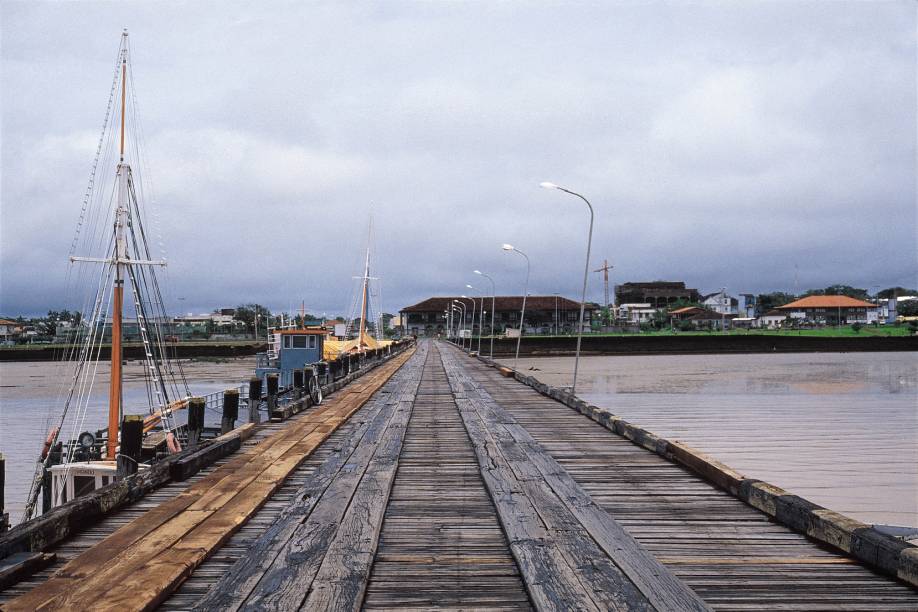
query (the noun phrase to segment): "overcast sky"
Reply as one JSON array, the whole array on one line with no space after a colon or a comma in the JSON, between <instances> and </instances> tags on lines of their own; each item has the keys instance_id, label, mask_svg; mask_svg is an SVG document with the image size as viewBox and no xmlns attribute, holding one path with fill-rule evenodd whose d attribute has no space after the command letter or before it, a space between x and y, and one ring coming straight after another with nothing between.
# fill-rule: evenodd
<instances>
[{"instance_id":1,"label":"overcast sky","mask_svg":"<svg viewBox=\"0 0 918 612\"><path fill-rule=\"evenodd\" d=\"M546 3L20 2L2 1L2 174L0 314L11 316L79 305L64 290L68 255L108 97L121 29L129 28L135 81L159 223L168 260L168 296L175 314L258 301L276 310L304 302L313 312L346 313L355 275L360 273L369 211L375 211L374 275L380 277L383 310L394 311L431 295L464 293L476 267L492 273L500 294L521 293L526 262L499 247L509 241L531 257L531 293L579 296L589 218L585 204L569 195L537 188L540 181L553 181L587 195L596 211L591 269L610 259L613 281L680 280L703 291L756 292L794 289L796 271L800 290L840 283L869 288L916 284L916 6L915 2ZM591 274L589 298L602 298L601 275Z\"/></svg>"}]
</instances>

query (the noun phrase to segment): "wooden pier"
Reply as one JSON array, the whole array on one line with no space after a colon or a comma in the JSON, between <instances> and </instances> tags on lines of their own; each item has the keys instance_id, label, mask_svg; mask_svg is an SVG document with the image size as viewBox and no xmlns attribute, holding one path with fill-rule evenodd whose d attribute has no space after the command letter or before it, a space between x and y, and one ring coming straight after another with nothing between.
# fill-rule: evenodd
<instances>
[{"instance_id":1,"label":"wooden pier","mask_svg":"<svg viewBox=\"0 0 918 612\"><path fill-rule=\"evenodd\" d=\"M618 435L588 417L444 343L430 341L390 360L317 405L283 422L261 424L240 451L184 482L173 482L41 554L58 556L50 566L0 592L1 610L90 609L96 610L423 609L749 610L918 610L918 589L881 573L844 553L790 529L688 469Z\"/></svg>"}]
</instances>

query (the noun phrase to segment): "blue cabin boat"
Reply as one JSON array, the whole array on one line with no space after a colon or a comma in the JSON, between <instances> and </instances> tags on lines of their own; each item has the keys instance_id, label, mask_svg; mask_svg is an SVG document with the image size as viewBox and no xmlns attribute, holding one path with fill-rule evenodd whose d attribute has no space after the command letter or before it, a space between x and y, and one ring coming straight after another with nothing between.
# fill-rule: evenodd
<instances>
[{"instance_id":1,"label":"blue cabin boat","mask_svg":"<svg viewBox=\"0 0 918 612\"><path fill-rule=\"evenodd\" d=\"M323 361L324 341L327 333L323 328L282 328L270 330L268 352L260 353L256 356L256 376L265 380L267 375L273 373L277 373L280 386L288 386L292 384L293 378L293 371L305 368Z\"/></svg>"}]
</instances>

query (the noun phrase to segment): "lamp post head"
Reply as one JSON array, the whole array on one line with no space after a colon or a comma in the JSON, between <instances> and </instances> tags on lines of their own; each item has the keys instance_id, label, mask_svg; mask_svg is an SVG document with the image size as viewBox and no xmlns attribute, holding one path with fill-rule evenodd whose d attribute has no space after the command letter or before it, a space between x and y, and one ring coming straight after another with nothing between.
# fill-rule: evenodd
<instances>
[{"instance_id":1,"label":"lamp post head","mask_svg":"<svg viewBox=\"0 0 918 612\"><path fill-rule=\"evenodd\" d=\"M557 185L553 183L549 182L541 182L539 186L542 188L549 189L559 189L561 188Z\"/></svg>"},{"instance_id":2,"label":"lamp post head","mask_svg":"<svg viewBox=\"0 0 918 612\"><path fill-rule=\"evenodd\" d=\"M461 295L460 298L467 299L467 296L465 295Z\"/></svg>"},{"instance_id":3,"label":"lamp post head","mask_svg":"<svg viewBox=\"0 0 918 612\"><path fill-rule=\"evenodd\" d=\"M474 289L476 288L469 284L467 284L466 287L470 289Z\"/></svg>"},{"instance_id":4,"label":"lamp post head","mask_svg":"<svg viewBox=\"0 0 918 612\"><path fill-rule=\"evenodd\" d=\"M476 269L476 270L472 271L477 275L482 275L482 273L481 271Z\"/></svg>"},{"instance_id":5,"label":"lamp post head","mask_svg":"<svg viewBox=\"0 0 918 612\"><path fill-rule=\"evenodd\" d=\"M511 251L515 250L513 246L509 244L504 243L501 248L505 251Z\"/></svg>"}]
</instances>

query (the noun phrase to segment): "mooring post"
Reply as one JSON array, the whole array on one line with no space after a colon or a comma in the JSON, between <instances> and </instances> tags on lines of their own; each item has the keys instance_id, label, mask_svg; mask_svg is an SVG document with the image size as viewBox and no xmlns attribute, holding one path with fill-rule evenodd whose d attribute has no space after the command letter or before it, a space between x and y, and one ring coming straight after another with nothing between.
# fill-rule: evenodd
<instances>
[{"instance_id":1,"label":"mooring post","mask_svg":"<svg viewBox=\"0 0 918 612\"><path fill-rule=\"evenodd\" d=\"M249 422L256 424L260 423L260 416L259 409L261 400L262 386L262 379L259 377L251 377L249 384Z\"/></svg>"},{"instance_id":2,"label":"mooring post","mask_svg":"<svg viewBox=\"0 0 918 612\"><path fill-rule=\"evenodd\" d=\"M0 534L5 533L9 526L9 519L8 514L4 512L5 507L4 504L5 469L5 459L2 453L0 453Z\"/></svg>"},{"instance_id":3,"label":"mooring post","mask_svg":"<svg viewBox=\"0 0 918 612\"><path fill-rule=\"evenodd\" d=\"M194 397L189 399L188 404L188 420L187 425L188 441L188 445L193 447L199 444L204 426L205 398L201 397Z\"/></svg>"},{"instance_id":4,"label":"mooring post","mask_svg":"<svg viewBox=\"0 0 918 612\"><path fill-rule=\"evenodd\" d=\"M144 419L142 415L125 415L122 420L121 431L120 451L117 456L117 479L122 479L133 474L138 471L138 464L141 456L143 432L143 423Z\"/></svg>"},{"instance_id":5,"label":"mooring post","mask_svg":"<svg viewBox=\"0 0 918 612\"><path fill-rule=\"evenodd\" d=\"M304 394L305 380L305 371L301 369L297 369L293 371L293 374L294 399L298 400L302 398Z\"/></svg>"},{"instance_id":6,"label":"mooring post","mask_svg":"<svg viewBox=\"0 0 918 612\"><path fill-rule=\"evenodd\" d=\"M267 402L268 414L272 416L277 404L277 397L279 385L279 377L277 373L269 373L267 376Z\"/></svg>"},{"instance_id":7,"label":"mooring post","mask_svg":"<svg viewBox=\"0 0 918 612\"><path fill-rule=\"evenodd\" d=\"M235 426L235 422L238 417L239 395L238 389L228 389L224 391L223 402L223 408L221 426L221 434L225 434L232 430Z\"/></svg>"}]
</instances>

